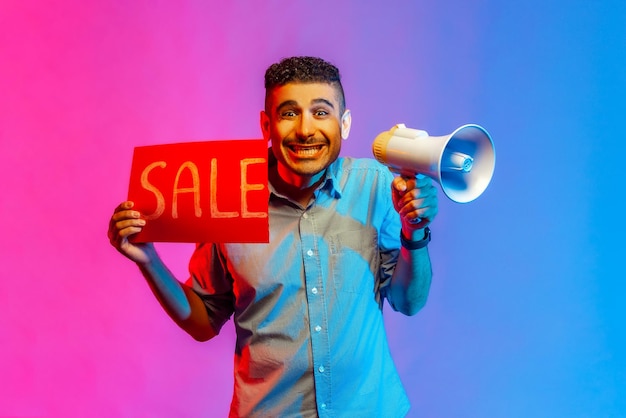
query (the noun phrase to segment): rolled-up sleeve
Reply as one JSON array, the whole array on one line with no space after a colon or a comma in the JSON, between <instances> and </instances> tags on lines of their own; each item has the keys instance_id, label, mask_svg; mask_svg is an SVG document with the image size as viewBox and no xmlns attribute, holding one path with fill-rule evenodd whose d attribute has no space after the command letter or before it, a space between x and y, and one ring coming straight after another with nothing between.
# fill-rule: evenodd
<instances>
[{"instance_id":1,"label":"rolled-up sleeve","mask_svg":"<svg viewBox=\"0 0 626 418\"><path fill-rule=\"evenodd\" d=\"M389 299L388 289L398 260L400 249L400 237L401 225L399 216L393 206L391 195L391 183L394 177L387 169L380 173L382 180L378 183L379 190L377 195L380 200L378 203L379 207L379 212L382 216L382 220L379 225L378 238L380 261L380 267L378 273L378 287L381 297L387 299L393 305Z\"/></svg>"},{"instance_id":2,"label":"rolled-up sleeve","mask_svg":"<svg viewBox=\"0 0 626 418\"><path fill-rule=\"evenodd\" d=\"M203 301L214 329L218 332L221 328L229 319L234 311L234 297L232 279L228 273L225 262L219 251L219 247L215 244L211 243L198 244L189 262L189 270L190 276L187 283L200 297Z\"/></svg>"}]
</instances>

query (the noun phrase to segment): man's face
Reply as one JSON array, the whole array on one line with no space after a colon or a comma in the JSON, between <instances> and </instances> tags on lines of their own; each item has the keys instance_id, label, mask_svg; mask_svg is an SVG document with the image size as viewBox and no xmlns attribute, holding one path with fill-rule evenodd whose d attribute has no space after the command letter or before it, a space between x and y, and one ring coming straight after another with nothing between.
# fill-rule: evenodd
<instances>
[{"instance_id":1,"label":"man's face","mask_svg":"<svg viewBox=\"0 0 626 418\"><path fill-rule=\"evenodd\" d=\"M341 148L342 132L345 138L350 126L349 112L341 113L341 107L337 89L333 85L324 83L290 83L274 88L269 92L265 111L261 113L261 125L265 139L272 141L272 148L278 162L278 168L282 178L296 185L305 185L313 183L321 177L325 169L338 157Z\"/></svg>"}]
</instances>

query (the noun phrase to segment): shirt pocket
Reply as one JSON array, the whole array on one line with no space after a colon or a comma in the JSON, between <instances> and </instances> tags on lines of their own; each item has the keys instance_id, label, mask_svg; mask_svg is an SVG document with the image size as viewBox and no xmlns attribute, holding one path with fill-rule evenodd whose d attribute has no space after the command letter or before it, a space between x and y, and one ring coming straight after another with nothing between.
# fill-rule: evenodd
<instances>
[{"instance_id":1,"label":"shirt pocket","mask_svg":"<svg viewBox=\"0 0 626 418\"><path fill-rule=\"evenodd\" d=\"M363 229L344 231L330 236L330 263L332 282L336 291L341 292L359 293L363 294L375 291L375 274L378 270L380 262L378 248L378 238L376 230L372 229L362 228Z\"/></svg>"}]
</instances>

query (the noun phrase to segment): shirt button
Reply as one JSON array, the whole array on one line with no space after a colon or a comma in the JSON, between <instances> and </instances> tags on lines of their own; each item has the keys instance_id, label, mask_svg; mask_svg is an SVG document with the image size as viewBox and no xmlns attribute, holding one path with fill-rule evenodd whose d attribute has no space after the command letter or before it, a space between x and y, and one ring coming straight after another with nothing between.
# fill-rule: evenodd
<instances>
[{"instance_id":1,"label":"shirt button","mask_svg":"<svg viewBox=\"0 0 626 418\"><path fill-rule=\"evenodd\" d=\"M326 409L326 405L327 404L323 403L319 406L323 409Z\"/></svg>"},{"instance_id":2,"label":"shirt button","mask_svg":"<svg viewBox=\"0 0 626 418\"><path fill-rule=\"evenodd\" d=\"M314 326L316 327L314 328L316 332L320 332L322 328L320 327L322 326L316 325L318 326Z\"/></svg>"},{"instance_id":3,"label":"shirt button","mask_svg":"<svg viewBox=\"0 0 626 418\"><path fill-rule=\"evenodd\" d=\"M310 248L307 252L307 254L309 257L313 256L313 252Z\"/></svg>"},{"instance_id":4,"label":"shirt button","mask_svg":"<svg viewBox=\"0 0 626 418\"><path fill-rule=\"evenodd\" d=\"M326 369L322 366L321 365L318 369L320 373L323 373L325 370Z\"/></svg>"},{"instance_id":5,"label":"shirt button","mask_svg":"<svg viewBox=\"0 0 626 418\"><path fill-rule=\"evenodd\" d=\"M318 293L318 289L315 287L314 286L311 290L311 291L313 294L317 294Z\"/></svg>"},{"instance_id":6,"label":"shirt button","mask_svg":"<svg viewBox=\"0 0 626 418\"><path fill-rule=\"evenodd\" d=\"M304 220L305 219L308 219L308 215L309 217L308 213L305 212L303 215Z\"/></svg>"}]
</instances>

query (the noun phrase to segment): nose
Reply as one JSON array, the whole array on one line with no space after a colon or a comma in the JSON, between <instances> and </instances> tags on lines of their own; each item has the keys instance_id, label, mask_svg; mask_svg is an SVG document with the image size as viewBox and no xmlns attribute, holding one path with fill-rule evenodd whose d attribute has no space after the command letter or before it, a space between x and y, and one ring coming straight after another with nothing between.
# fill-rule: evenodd
<instances>
[{"instance_id":1,"label":"nose","mask_svg":"<svg viewBox=\"0 0 626 418\"><path fill-rule=\"evenodd\" d=\"M303 113L300 118L299 122L297 126L297 134L299 138L306 139L314 135L315 133L315 122L312 116L306 113Z\"/></svg>"}]
</instances>

